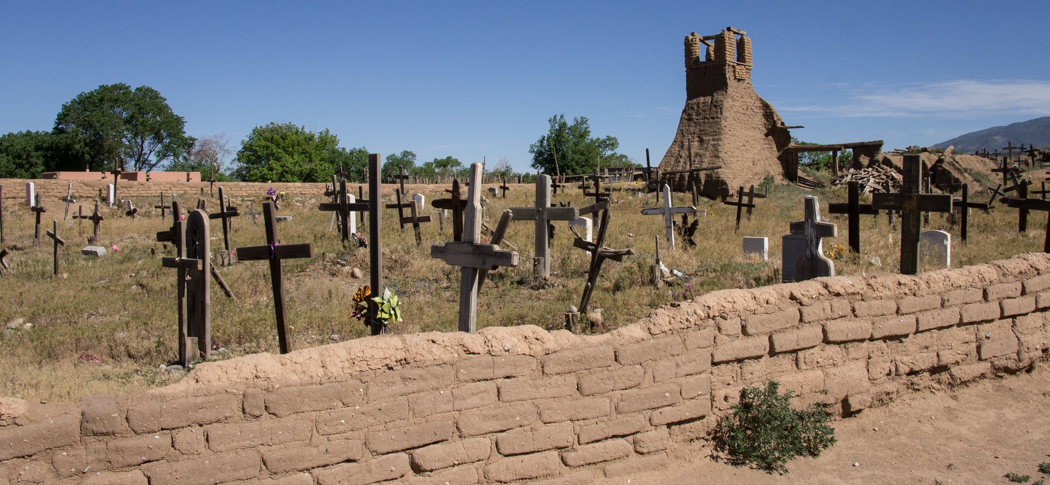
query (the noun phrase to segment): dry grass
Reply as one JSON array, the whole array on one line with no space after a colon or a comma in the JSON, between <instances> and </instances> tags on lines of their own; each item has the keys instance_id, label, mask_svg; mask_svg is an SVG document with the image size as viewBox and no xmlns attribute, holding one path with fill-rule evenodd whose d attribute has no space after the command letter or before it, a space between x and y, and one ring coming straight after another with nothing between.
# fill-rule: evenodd
<instances>
[{"instance_id":1,"label":"dry grass","mask_svg":"<svg viewBox=\"0 0 1050 485\"><path fill-rule=\"evenodd\" d=\"M0 329L0 394L42 401L74 401L85 395L104 392L125 392L164 384L180 377L157 369L176 359L175 271L160 267L160 257L171 255L171 246L154 241L154 234L171 226L150 208L135 221L112 210L103 222L100 245L120 247L99 260L80 255L92 224L60 223L60 234L68 243L60 251L62 277L53 278L50 239L32 248L33 218L27 207L5 203L4 226L11 268L0 277L0 325L22 317L32 328ZM787 233L788 222L802 219L801 190L791 186L776 187L734 234L735 208L706 200L699 208L709 211L697 233L698 248L685 248L680 238L677 251L667 251L661 217L640 215L640 209L657 206L656 193L637 197L634 184L617 184L613 194L615 201L606 246L617 249L632 247L637 252L622 263L606 261L590 306L603 309L604 331L637 321L657 306L724 288L746 288L777 283L782 235ZM367 283L368 251L344 249L336 232L327 231L330 214L316 211L321 196L288 200L279 214L294 216L294 222L277 226L284 243L313 243L316 256L309 260L288 260L284 264L293 349L366 336L364 325L349 316L353 292ZM579 303L590 258L571 246L572 238L564 223L556 224L550 285L532 283L533 223L514 222L505 238L517 247L522 265L493 272L479 297L478 327L531 324L552 330L564 327L564 311ZM385 210L383 232L385 284L401 297L405 321L391 326L389 332L455 331L458 311L459 270L429 256L429 245L452 239L449 223L441 233L429 201L444 195L444 186L414 186L408 191L424 193L433 222L423 225L423 248L417 248L410 225L402 233L391 210ZM240 301L227 300L217 285L212 284L212 340L220 348L214 358L278 351L268 270L264 262L245 262L220 270ZM1045 220L1038 212L1030 216L1028 233L1018 234L1016 210L999 207L990 214L972 212L969 244L953 244L953 266L975 264L1042 249ZM835 263L838 274L899 270L899 236L882 217L862 219L862 254L845 254ZM663 263L691 277L659 290L648 281L655 254L654 236L659 236ZM492 227L505 207L533 205L534 188L523 185L514 187L507 200L491 199L484 215ZM234 222L233 247L264 244L263 227L242 216ZM741 256L741 236L770 237L770 262L747 260ZM825 240L825 249L848 243L845 217L834 216L840 236ZM578 207L589 203L576 188L555 198ZM828 201L845 201L844 188L818 194L825 214ZM46 227L53 216L62 217L62 203L47 202ZM948 230L958 237L940 215L932 215L928 228ZM221 247L221 228L217 222L212 225L213 252ZM687 195L675 194L675 205L687 204ZM350 273L356 266L366 277L352 280ZM249 199L235 203L246 211ZM259 209L263 194L253 201ZM142 199L140 206L156 204Z\"/></svg>"}]
</instances>

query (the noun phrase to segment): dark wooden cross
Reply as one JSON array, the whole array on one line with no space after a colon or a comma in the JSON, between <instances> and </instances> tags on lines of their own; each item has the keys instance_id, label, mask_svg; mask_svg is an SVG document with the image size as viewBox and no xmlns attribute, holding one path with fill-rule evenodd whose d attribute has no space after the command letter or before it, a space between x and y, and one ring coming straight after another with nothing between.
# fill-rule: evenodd
<instances>
[{"instance_id":1,"label":"dark wooden cross","mask_svg":"<svg viewBox=\"0 0 1050 485\"><path fill-rule=\"evenodd\" d=\"M1023 148L1013 146L1012 141L1008 141L1008 145L1007 147L1003 147L1002 149L1007 151L1007 160L1010 162L1014 161L1013 160L1013 156L1012 154L1014 150L1020 150Z\"/></svg>"},{"instance_id":2,"label":"dark wooden cross","mask_svg":"<svg viewBox=\"0 0 1050 485\"><path fill-rule=\"evenodd\" d=\"M675 248L674 231L674 215L682 213L696 213L697 209L693 206L681 207L673 207L670 187L665 183L662 190L663 202L663 206L659 208L648 208L641 211L642 215L663 215L665 222L665 227L668 245L672 250Z\"/></svg>"},{"instance_id":3,"label":"dark wooden cross","mask_svg":"<svg viewBox=\"0 0 1050 485\"><path fill-rule=\"evenodd\" d=\"M1018 186L1017 197L1002 197L999 201L1005 202L1008 207L1017 208L1019 216L1018 225L1018 232L1027 232L1027 221L1029 210L1042 210L1035 207L1043 207L1038 202L1044 202L1040 199L1027 199L1027 185L1022 184Z\"/></svg>"},{"instance_id":4,"label":"dark wooden cross","mask_svg":"<svg viewBox=\"0 0 1050 485\"><path fill-rule=\"evenodd\" d=\"M952 208L952 197L947 194L919 194L921 167L921 160L918 154L904 155L903 166L903 184L900 193L881 193L873 194L872 208L883 210L901 210L901 274L915 275L918 271L919 257L919 241L921 229L921 213L925 211L930 212L950 212Z\"/></svg>"},{"instance_id":5,"label":"dark wooden cross","mask_svg":"<svg viewBox=\"0 0 1050 485\"><path fill-rule=\"evenodd\" d=\"M46 232L47 236L53 240L54 244L53 254L54 274L56 277L59 273L59 266L58 249L60 245L64 247L65 241L57 235L57 221L53 221L53 230Z\"/></svg>"},{"instance_id":6,"label":"dark wooden cross","mask_svg":"<svg viewBox=\"0 0 1050 485\"><path fill-rule=\"evenodd\" d=\"M439 209L447 209L453 211L453 241L461 241L463 229L463 213L467 206L467 201L461 198L460 185L458 179L453 179L452 190L445 190L451 194L450 199L442 199L432 200L432 207Z\"/></svg>"},{"instance_id":7,"label":"dark wooden cross","mask_svg":"<svg viewBox=\"0 0 1050 485\"><path fill-rule=\"evenodd\" d=\"M283 259L311 258L313 254L312 244L298 244L282 245L277 235L276 226L276 219L271 202L265 202L263 208L265 229L268 245L237 248L238 259L242 261L265 260L269 261L271 279L275 308L280 352L284 354L292 351L285 305L285 292L283 282L281 263Z\"/></svg>"},{"instance_id":8,"label":"dark wooden cross","mask_svg":"<svg viewBox=\"0 0 1050 485\"><path fill-rule=\"evenodd\" d=\"M1004 198L1000 201L1005 201L1008 207L1013 207L1017 208L1021 211L1026 212L1031 210L1048 212L1048 220L1044 242L1043 252L1050 252L1050 201L1038 199L1016 198Z\"/></svg>"},{"instance_id":9,"label":"dark wooden cross","mask_svg":"<svg viewBox=\"0 0 1050 485\"><path fill-rule=\"evenodd\" d=\"M1002 181L1000 187L1008 187L1003 189L1003 192L1014 192L1021 183L1018 179L1016 170L1010 166L1006 159L1003 159L998 168L990 170L994 173L1002 173ZM1013 186L1007 186L1010 181L1013 181Z\"/></svg>"},{"instance_id":10,"label":"dark wooden cross","mask_svg":"<svg viewBox=\"0 0 1050 485\"><path fill-rule=\"evenodd\" d=\"M413 227L417 243L417 247L421 246L421 242L420 223L430 222L432 217L428 215L419 217L418 212L419 207L417 201L412 200L407 203L410 209L410 216L406 217L402 217L400 222L403 224L407 223L411 223Z\"/></svg>"},{"instance_id":11,"label":"dark wooden cross","mask_svg":"<svg viewBox=\"0 0 1050 485\"><path fill-rule=\"evenodd\" d=\"M215 180L214 175L214 171L213 171L210 176L209 185L209 195L210 197L214 197L214 186ZM220 199L221 197L221 190L220 192Z\"/></svg>"},{"instance_id":12,"label":"dark wooden cross","mask_svg":"<svg viewBox=\"0 0 1050 485\"><path fill-rule=\"evenodd\" d=\"M250 208L248 212L246 212L246 215L251 216L253 224L257 224L258 220L258 216L262 214L254 210L254 202L250 202Z\"/></svg>"},{"instance_id":13,"label":"dark wooden cross","mask_svg":"<svg viewBox=\"0 0 1050 485\"><path fill-rule=\"evenodd\" d=\"M744 190L742 186L739 187L737 201L730 201L726 199L723 199L723 204L727 205L736 206L736 225L735 230L739 231L742 213L742 209L746 207L748 210L750 220L750 212L755 206L753 201L754 189L753 184L749 190L748 199L745 203L744 194Z\"/></svg>"},{"instance_id":14,"label":"dark wooden cross","mask_svg":"<svg viewBox=\"0 0 1050 485\"><path fill-rule=\"evenodd\" d=\"M95 209L92 215L87 217L88 220L92 221L93 225L93 231L92 242L96 242L98 239L98 233L100 222L105 218L100 214L99 207L99 203L96 199L95 205Z\"/></svg>"},{"instance_id":15,"label":"dark wooden cross","mask_svg":"<svg viewBox=\"0 0 1050 485\"><path fill-rule=\"evenodd\" d=\"M859 182L851 181L848 184L848 203L833 203L829 204L829 213L836 214L842 214L844 213L848 215L848 232L849 246L853 252L860 254L860 215L878 215L879 211L873 208L871 204L859 204Z\"/></svg>"},{"instance_id":16,"label":"dark wooden cross","mask_svg":"<svg viewBox=\"0 0 1050 485\"><path fill-rule=\"evenodd\" d=\"M391 176L399 186L401 193L404 194L405 192L405 182L409 177L406 172L403 166L399 164L399 174Z\"/></svg>"},{"instance_id":17,"label":"dark wooden cross","mask_svg":"<svg viewBox=\"0 0 1050 485\"><path fill-rule=\"evenodd\" d=\"M354 202L350 202L345 180L340 180L338 189L334 191L333 196L335 200L334 202L319 204L318 210L323 211L332 211L337 217L340 223L341 239L344 244L350 240L350 235L349 220L353 211L357 211L368 210L369 205L366 200L360 203Z\"/></svg>"},{"instance_id":18,"label":"dark wooden cross","mask_svg":"<svg viewBox=\"0 0 1050 485\"><path fill-rule=\"evenodd\" d=\"M505 176L501 176L501 180L502 182L499 188L501 191L501 198L506 199L506 192L511 188L507 185L506 181L506 177Z\"/></svg>"},{"instance_id":19,"label":"dark wooden cross","mask_svg":"<svg viewBox=\"0 0 1050 485\"><path fill-rule=\"evenodd\" d=\"M205 211L207 210L206 205L206 200L202 198L199 198L196 205L196 209Z\"/></svg>"},{"instance_id":20,"label":"dark wooden cross","mask_svg":"<svg viewBox=\"0 0 1050 485\"><path fill-rule=\"evenodd\" d=\"M967 239L968 217L969 209L974 208L983 209L987 214L990 204L969 202L968 199L969 194L968 189L968 184L963 184L961 198L957 199L953 199L953 208L958 208L960 211L960 229L961 239L964 243Z\"/></svg>"},{"instance_id":21,"label":"dark wooden cross","mask_svg":"<svg viewBox=\"0 0 1050 485\"><path fill-rule=\"evenodd\" d=\"M586 314L601 266L606 259L622 262L624 256L635 254L633 248L618 250L609 249L604 246L610 215L608 200L595 204L595 210L601 210L601 222L596 241L592 242L581 237L576 231L575 227L570 227L576 236L573 243L574 247L588 251L592 257L578 312L582 314Z\"/></svg>"},{"instance_id":22,"label":"dark wooden cross","mask_svg":"<svg viewBox=\"0 0 1050 485\"><path fill-rule=\"evenodd\" d=\"M221 225L223 233L224 251L230 252L230 226L232 218L240 215L238 208L228 206L224 195L224 187L219 186L219 196L220 212L207 215L210 220L221 219Z\"/></svg>"},{"instance_id":23,"label":"dark wooden cross","mask_svg":"<svg viewBox=\"0 0 1050 485\"><path fill-rule=\"evenodd\" d=\"M63 221L68 220L69 214L69 209L70 203L74 203L77 201L72 198L72 183L70 180L67 187L67 193L66 197L62 198L61 201L65 202L65 209Z\"/></svg>"},{"instance_id":24,"label":"dark wooden cross","mask_svg":"<svg viewBox=\"0 0 1050 485\"><path fill-rule=\"evenodd\" d=\"M168 207L165 203L164 199L164 195L163 191L161 191L160 196L160 204L153 207L156 209L160 209L162 218L166 217L166 211Z\"/></svg>"},{"instance_id":25,"label":"dark wooden cross","mask_svg":"<svg viewBox=\"0 0 1050 485\"><path fill-rule=\"evenodd\" d=\"M210 355L210 281L208 277L210 265L210 256L208 252L210 244L209 229L205 212L197 210L190 212L185 223L179 216L179 207L177 201L172 201L173 225L171 230L157 233L157 241L172 242L175 247L175 258L162 258L162 266L177 269L177 290L179 362L186 367L203 355L206 360Z\"/></svg>"},{"instance_id":26,"label":"dark wooden cross","mask_svg":"<svg viewBox=\"0 0 1050 485\"><path fill-rule=\"evenodd\" d=\"M411 201L407 202L402 202L402 197L403 193L400 188L395 188L396 203L392 204L387 204L385 207L389 209L397 209L399 216L398 218L401 231L404 232L405 224L404 209L412 206Z\"/></svg>"},{"instance_id":27,"label":"dark wooden cross","mask_svg":"<svg viewBox=\"0 0 1050 485\"><path fill-rule=\"evenodd\" d=\"M558 175L553 178L551 183L552 193L553 196L556 196L559 188L567 187L560 180L562 176Z\"/></svg>"},{"instance_id":28,"label":"dark wooden cross","mask_svg":"<svg viewBox=\"0 0 1050 485\"><path fill-rule=\"evenodd\" d=\"M523 207L511 208L512 214L512 220L535 220L535 248L534 273L536 278L546 280L550 278L550 245L551 237L550 222L557 220L571 221L579 217L578 209L573 207L551 207L552 186L550 175L538 175L536 183L536 201L534 207Z\"/></svg>"},{"instance_id":29,"label":"dark wooden cross","mask_svg":"<svg viewBox=\"0 0 1050 485\"><path fill-rule=\"evenodd\" d=\"M1047 200L1047 194L1050 193L1046 188L1046 183L1044 180L1041 184L1041 190L1032 190L1028 193L1034 195L1039 195L1042 200Z\"/></svg>"},{"instance_id":30,"label":"dark wooden cross","mask_svg":"<svg viewBox=\"0 0 1050 485\"><path fill-rule=\"evenodd\" d=\"M473 163L470 168L470 178L465 215L465 228L462 241L453 241L440 245L432 245L431 257L443 259L447 264L461 266L460 305L458 327L460 331L472 333L476 332L476 316L480 270L486 269L490 270L500 266L518 266L518 254L513 251L502 250L495 244L480 244L481 220L481 206L480 201L482 168L480 163Z\"/></svg>"},{"instance_id":31,"label":"dark wooden cross","mask_svg":"<svg viewBox=\"0 0 1050 485\"><path fill-rule=\"evenodd\" d=\"M583 195L586 197L595 197L595 204L608 200L611 195L611 191L607 190L602 191L601 182L602 176L597 173L589 177L593 182L590 184L582 183L580 187L583 191ZM589 186L593 186L593 192L588 192Z\"/></svg>"},{"instance_id":32,"label":"dark wooden cross","mask_svg":"<svg viewBox=\"0 0 1050 485\"><path fill-rule=\"evenodd\" d=\"M8 270L8 264L5 258L9 253L7 249L0 249L0 274L2 274L4 270Z\"/></svg>"},{"instance_id":33,"label":"dark wooden cross","mask_svg":"<svg viewBox=\"0 0 1050 485\"><path fill-rule=\"evenodd\" d=\"M29 209L36 214L35 219L35 228L34 247L39 246L40 240L41 217L43 213L48 211L41 205L41 197L39 193L35 194L35 205Z\"/></svg>"}]
</instances>

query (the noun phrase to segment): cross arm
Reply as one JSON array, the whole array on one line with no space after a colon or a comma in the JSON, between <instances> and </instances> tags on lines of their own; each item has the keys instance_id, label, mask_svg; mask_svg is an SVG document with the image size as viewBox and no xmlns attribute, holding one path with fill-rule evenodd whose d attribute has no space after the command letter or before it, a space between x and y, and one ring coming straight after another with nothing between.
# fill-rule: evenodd
<instances>
[{"instance_id":1,"label":"cross arm","mask_svg":"<svg viewBox=\"0 0 1050 485\"><path fill-rule=\"evenodd\" d=\"M589 214L596 213L609 208L609 201L605 200L592 205L579 209L579 215L582 216Z\"/></svg>"},{"instance_id":2,"label":"cross arm","mask_svg":"<svg viewBox=\"0 0 1050 485\"><path fill-rule=\"evenodd\" d=\"M985 210L989 209L989 204L985 203L977 203L968 201L964 204L961 198L953 198L953 207L972 208L978 209Z\"/></svg>"},{"instance_id":3,"label":"cross arm","mask_svg":"<svg viewBox=\"0 0 1050 485\"><path fill-rule=\"evenodd\" d=\"M355 211L366 212L370 209L369 200L360 200L353 203L348 203L345 205L347 211ZM319 210L324 211L342 211L342 205L338 203L321 203L318 207Z\"/></svg>"},{"instance_id":4,"label":"cross arm","mask_svg":"<svg viewBox=\"0 0 1050 485\"><path fill-rule=\"evenodd\" d=\"M162 258L162 266L168 268L187 269L201 271L201 259L185 258L165 258Z\"/></svg>"},{"instance_id":5,"label":"cross arm","mask_svg":"<svg viewBox=\"0 0 1050 485\"><path fill-rule=\"evenodd\" d=\"M278 259L290 259L309 258L313 256L313 249L312 244L293 244L291 245L278 245L271 248L271 246L258 246L238 248L236 250L238 259L242 261Z\"/></svg>"},{"instance_id":6,"label":"cross arm","mask_svg":"<svg viewBox=\"0 0 1050 485\"><path fill-rule=\"evenodd\" d=\"M408 216L402 217L399 221L403 223L428 222L432 221L431 216L427 215L423 216L414 216L416 217Z\"/></svg>"},{"instance_id":7,"label":"cross arm","mask_svg":"<svg viewBox=\"0 0 1050 485\"><path fill-rule=\"evenodd\" d=\"M580 214L579 209L572 207L551 207L546 210L547 220L564 220L569 221L577 219ZM517 207L509 209L512 211L512 220L520 221L521 220L536 220L538 216L537 214L538 210L532 207Z\"/></svg>"},{"instance_id":8,"label":"cross arm","mask_svg":"<svg viewBox=\"0 0 1050 485\"><path fill-rule=\"evenodd\" d=\"M58 237L55 233L49 230L50 231L46 231L46 235L57 242L57 244L64 246L65 242L62 238Z\"/></svg>"},{"instance_id":9,"label":"cross arm","mask_svg":"<svg viewBox=\"0 0 1050 485\"><path fill-rule=\"evenodd\" d=\"M603 248L598 251L599 258L610 259L618 262L622 262L622 258L628 255L632 255L635 253L633 248L619 250L615 250L607 248ZM574 239L573 246L577 248L592 252L594 252L597 245L595 243L587 241L578 236Z\"/></svg>"},{"instance_id":10,"label":"cross arm","mask_svg":"<svg viewBox=\"0 0 1050 485\"><path fill-rule=\"evenodd\" d=\"M498 245L488 244L476 244L465 242L448 242L443 245L431 245L431 257L445 260L448 264L458 266L485 269L494 269L499 266L514 267L518 265L518 253L513 251L501 250Z\"/></svg>"},{"instance_id":11,"label":"cross arm","mask_svg":"<svg viewBox=\"0 0 1050 485\"><path fill-rule=\"evenodd\" d=\"M849 203L829 203L829 213L838 214L849 214ZM858 204L858 214L865 215L878 215L880 211L872 207L872 204Z\"/></svg>"},{"instance_id":12,"label":"cross arm","mask_svg":"<svg viewBox=\"0 0 1050 485\"><path fill-rule=\"evenodd\" d=\"M431 202L432 207L439 209L443 209L454 210L458 207L459 209L463 209L467 206L467 202L464 198L457 201L455 201L452 199L439 199L433 200Z\"/></svg>"},{"instance_id":13,"label":"cross arm","mask_svg":"<svg viewBox=\"0 0 1050 485\"><path fill-rule=\"evenodd\" d=\"M1026 209L1040 211L1050 211L1050 201L1038 199L1004 197L999 200L1005 202L1008 207Z\"/></svg>"},{"instance_id":14,"label":"cross arm","mask_svg":"<svg viewBox=\"0 0 1050 485\"><path fill-rule=\"evenodd\" d=\"M831 223L817 222L814 225L817 236L822 238L829 237L837 237L837 226ZM805 234L807 221L796 221L789 224L789 232L793 234Z\"/></svg>"},{"instance_id":15,"label":"cross arm","mask_svg":"<svg viewBox=\"0 0 1050 485\"><path fill-rule=\"evenodd\" d=\"M231 208L225 212L222 212L210 214L208 216L209 219L219 219L239 216L240 214L237 208Z\"/></svg>"}]
</instances>

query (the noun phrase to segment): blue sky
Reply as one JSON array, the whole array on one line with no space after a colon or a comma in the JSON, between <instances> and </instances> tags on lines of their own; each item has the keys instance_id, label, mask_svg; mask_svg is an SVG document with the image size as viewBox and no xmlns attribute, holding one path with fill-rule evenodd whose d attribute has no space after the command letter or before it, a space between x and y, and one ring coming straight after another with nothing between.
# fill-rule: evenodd
<instances>
[{"instance_id":1,"label":"blue sky","mask_svg":"<svg viewBox=\"0 0 1050 485\"><path fill-rule=\"evenodd\" d=\"M507 159L517 171L531 170L528 147L546 132L551 115L587 116L594 136L616 136L620 152L644 164L646 147L657 165L673 139L684 103L683 38L691 32L711 35L730 25L747 32L753 41L755 90L778 110L800 140L823 143L885 139L887 149L933 144L974 130L1050 115L1049 1L998 2L955 1L803 2L690 1L606 2L528 1L339 2L195 1L169 2L4 2L0 22L0 132L50 129L63 103L102 84L122 83L155 87L186 122L186 133L197 137L225 133L235 150L255 125L291 122L317 132L328 127L342 143L385 155L411 149L420 163L451 155L465 163Z\"/></svg>"}]
</instances>

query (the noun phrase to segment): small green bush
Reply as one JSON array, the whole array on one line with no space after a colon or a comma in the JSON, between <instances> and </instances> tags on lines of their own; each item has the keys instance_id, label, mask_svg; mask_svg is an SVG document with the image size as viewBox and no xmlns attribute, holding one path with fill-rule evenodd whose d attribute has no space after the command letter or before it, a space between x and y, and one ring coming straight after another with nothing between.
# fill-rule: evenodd
<instances>
[{"instance_id":1,"label":"small green bush","mask_svg":"<svg viewBox=\"0 0 1050 485\"><path fill-rule=\"evenodd\" d=\"M1040 463L1039 468L1040 473L1046 474L1050 474L1050 462L1042 462L1044 463Z\"/></svg>"},{"instance_id":2,"label":"small green bush","mask_svg":"<svg viewBox=\"0 0 1050 485\"><path fill-rule=\"evenodd\" d=\"M1011 472L1004 475L1008 480L1013 483L1026 483L1032 478L1028 475L1021 475Z\"/></svg>"},{"instance_id":3,"label":"small green bush","mask_svg":"<svg viewBox=\"0 0 1050 485\"><path fill-rule=\"evenodd\" d=\"M807 410L797 411L788 405L793 393L780 394L778 382L769 381L763 389L749 386L742 390L739 404L735 405L731 414L722 418L714 431L715 450L723 454L726 461L734 465L750 465L769 472L787 473L786 462L803 454L815 457L835 443L834 430L828 424L828 418L819 405L813 404Z\"/></svg>"}]
</instances>

